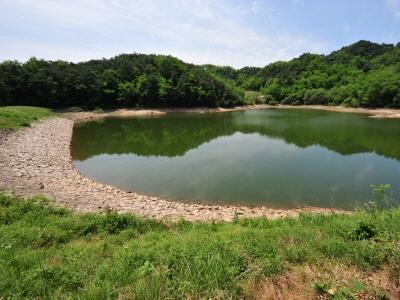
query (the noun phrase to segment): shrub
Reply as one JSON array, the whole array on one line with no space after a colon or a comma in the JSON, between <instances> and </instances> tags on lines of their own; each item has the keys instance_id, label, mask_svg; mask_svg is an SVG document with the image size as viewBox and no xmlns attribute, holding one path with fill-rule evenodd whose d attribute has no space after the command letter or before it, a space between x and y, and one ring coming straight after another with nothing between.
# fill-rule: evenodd
<instances>
[{"instance_id":1,"label":"shrub","mask_svg":"<svg viewBox=\"0 0 400 300\"><path fill-rule=\"evenodd\" d=\"M370 239L376 236L377 234L377 230L374 224L370 223L368 223L360 222L358 226L352 231L349 233L349 237L354 240L363 240Z\"/></svg>"},{"instance_id":2,"label":"shrub","mask_svg":"<svg viewBox=\"0 0 400 300\"><path fill-rule=\"evenodd\" d=\"M287 96L284 100L282 100L281 104L288 105L292 104L291 98L290 100Z\"/></svg>"},{"instance_id":3,"label":"shrub","mask_svg":"<svg viewBox=\"0 0 400 300\"><path fill-rule=\"evenodd\" d=\"M270 101L274 101L274 98L270 95L266 94L268 95L264 95L264 99L265 103L269 103Z\"/></svg>"},{"instance_id":4,"label":"shrub","mask_svg":"<svg viewBox=\"0 0 400 300\"><path fill-rule=\"evenodd\" d=\"M275 106L279 104L279 102L272 100L273 101L269 101L268 104L272 106Z\"/></svg>"},{"instance_id":5,"label":"shrub","mask_svg":"<svg viewBox=\"0 0 400 300\"><path fill-rule=\"evenodd\" d=\"M296 100L295 103L294 101L292 105L294 106L298 106L303 104L303 102L299 100Z\"/></svg>"},{"instance_id":6,"label":"shrub","mask_svg":"<svg viewBox=\"0 0 400 300\"><path fill-rule=\"evenodd\" d=\"M381 210L393 208L397 206L395 201L392 196L391 190L391 186L388 184L380 184L378 185L371 185L372 192L372 199L364 205L364 209L367 211L372 212L380 211Z\"/></svg>"},{"instance_id":7,"label":"shrub","mask_svg":"<svg viewBox=\"0 0 400 300\"><path fill-rule=\"evenodd\" d=\"M310 89L306 91L304 95L304 99L303 99L305 104L326 104L330 102L330 98L331 99L328 91L322 88L317 88L319 89Z\"/></svg>"},{"instance_id":8,"label":"shrub","mask_svg":"<svg viewBox=\"0 0 400 300\"><path fill-rule=\"evenodd\" d=\"M347 107L360 107L360 101L355 98L351 96L349 97L348 97L343 101L343 105Z\"/></svg>"},{"instance_id":9,"label":"shrub","mask_svg":"<svg viewBox=\"0 0 400 300\"><path fill-rule=\"evenodd\" d=\"M266 103L266 99L267 97L262 95L260 92L251 91L247 91L245 94L245 100L246 104L252 105L257 104L262 104Z\"/></svg>"}]
</instances>

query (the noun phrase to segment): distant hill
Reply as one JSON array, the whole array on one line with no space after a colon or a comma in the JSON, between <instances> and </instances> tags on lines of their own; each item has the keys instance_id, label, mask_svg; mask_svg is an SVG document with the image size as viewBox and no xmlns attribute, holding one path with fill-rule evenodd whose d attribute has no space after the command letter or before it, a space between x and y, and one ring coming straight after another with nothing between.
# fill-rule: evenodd
<instances>
[{"instance_id":1,"label":"distant hill","mask_svg":"<svg viewBox=\"0 0 400 300\"><path fill-rule=\"evenodd\" d=\"M227 84L225 80L216 77L199 67L182 61L174 57L161 55L123 54L110 59L94 60L77 64L63 61L48 61L32 58L24 64L16 61L6 61L0 64L0 105L29 105L33 106L58 107L79 106L87 108L128 106L132 107L205 106L230 106L239 105L244 103L243 91Z\"/></svg>"},{"instance_id":2,"label":"distant hill","mask_svg":"<svg viewBox=\"0 0 400 300\"><path fill-rule=\"evenodd\" d=\"M338 51L333 52L328 56L334 56L338 53L347 53L353 56L360 56L370 58L372 58L382 54L390 51L394 49L394 45L390 44L379 44L364 40L361 40L351 45L344 47Z\"/></svg>"},{"instance_id":3,"label":"distant hill","mask_svg":"<svg viewBox=\"0 0 400 300\"><path fill-rule=\"evenodd\" d=\"M232 81L237 86L246 90L252 90L261 93L264 97L252 98L247 101L264 102L272 101L287 104L328 104L356 106L379 107L385 106L394 107L400 107L400 43L396 45L390 44L379 44L362 40L351 45L345 47L328 55L319 55L307 53L287 62L276 62L261 68L245 68L230 72L226 77L228 67L213 67L212 72L228 81Z\"/></svg>"},{"instance_id":4,"label":"distant hill","mask_svg":"<svg viewBox=\"0 0 400 300\"><path fill-rule=\"evenodd\" d=\"M171 56L134 54L123 54L110 59L94 60L76 64L63 61L47 61L33 58L25 63L6 61L0 64L0 105L30 105L52 107L80 106L85 108L126 106L130 107L207 106L229 106L258 103L309 104L322 104L375 107L400 107L400 44L380 44L362 40L326 55L321 55L306 53L287 62L278 61L262 68L254 67L247 67L237 70L228 66L203 65L199 66L189 64Z\"/></svg>"}]
</instances>

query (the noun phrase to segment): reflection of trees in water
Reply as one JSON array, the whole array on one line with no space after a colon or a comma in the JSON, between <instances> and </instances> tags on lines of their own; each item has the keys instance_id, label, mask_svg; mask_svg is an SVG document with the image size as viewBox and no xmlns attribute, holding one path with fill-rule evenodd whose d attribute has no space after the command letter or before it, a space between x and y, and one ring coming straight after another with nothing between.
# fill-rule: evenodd
<instances>
[{"instance_id":1,"label":"reflection of trees in water","mask_svg":"<svg viewBox=\"0 0 400 300\"><path fill-rule=\"evenodd\" d=\"M359 115L316 111L292 110L256 111L212 114L169 114L165 116L149 118L111 118L99 121L93 121L76 125L72 145L74 159L84 160L98 154L117 154L132 153L144 156L182 156L188 151L221 136L229 136L236 132L249 133L257 133L261 135L280 139L303 148L314 145L319 145L344 155L367 152L374 152L390 158L400 159L400 122L396 120L373 120Z\"/></svg>"}]
</instances>

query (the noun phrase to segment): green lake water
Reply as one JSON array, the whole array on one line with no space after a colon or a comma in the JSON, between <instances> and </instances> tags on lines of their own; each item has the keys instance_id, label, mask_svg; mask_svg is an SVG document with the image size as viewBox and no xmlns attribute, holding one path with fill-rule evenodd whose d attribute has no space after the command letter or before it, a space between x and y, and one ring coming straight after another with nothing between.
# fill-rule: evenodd
<instances>
[{"instance_id":1,"label":"green lake water","mask_svg":"<svg viewBox=\"0 0 400 300\"><path fill-rule=\"evenodd\" d=\"M286 208L298 206L312 206L346 208L370 200L370 184L390 183L395 196L400 194L400 120L380 119L369 118L365 115L301 109L267 109L217 113L173 113L160 116L127 118L108 118L75 125L72 143L72 154L75 166L82 174L108 184L125 189L175 200L203 203L261 205Z\"/></svg>"}]
</instances>

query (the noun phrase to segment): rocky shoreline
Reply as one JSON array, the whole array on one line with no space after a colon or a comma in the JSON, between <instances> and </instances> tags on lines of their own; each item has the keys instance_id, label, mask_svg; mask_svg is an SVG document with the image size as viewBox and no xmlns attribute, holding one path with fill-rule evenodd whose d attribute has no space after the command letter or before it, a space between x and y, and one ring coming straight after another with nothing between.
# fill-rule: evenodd
<instances>
[{"instance_id":1,"label":"rocky shoreline","mask_svg":"<svg viewBox=\"0 0 400 300\"><path fill-rule=\"evenodd\" d=\"M184 219L191 221L202 220L216 220L231 221L235 216L244 217L255 217L264 216L272 219L289 216L293 217L303 212L331 213L337 210L318 208L302 208L286 210L282 209L273 209L265 207L225 206L179 203L126 191L92 180L80 174L73 166L70 151L70 143L73 131L74 121L66 118L55 117L34 123L29 127L5 136L0 145L0 190L11 191L17 195L26 196L40 194L53 198L57 206L70 208L78 211L91 212L97 212L111 209L120 212L131 212L144 217L159 219L169 219L173 220Z\"/></svg>"}]
</instances>

